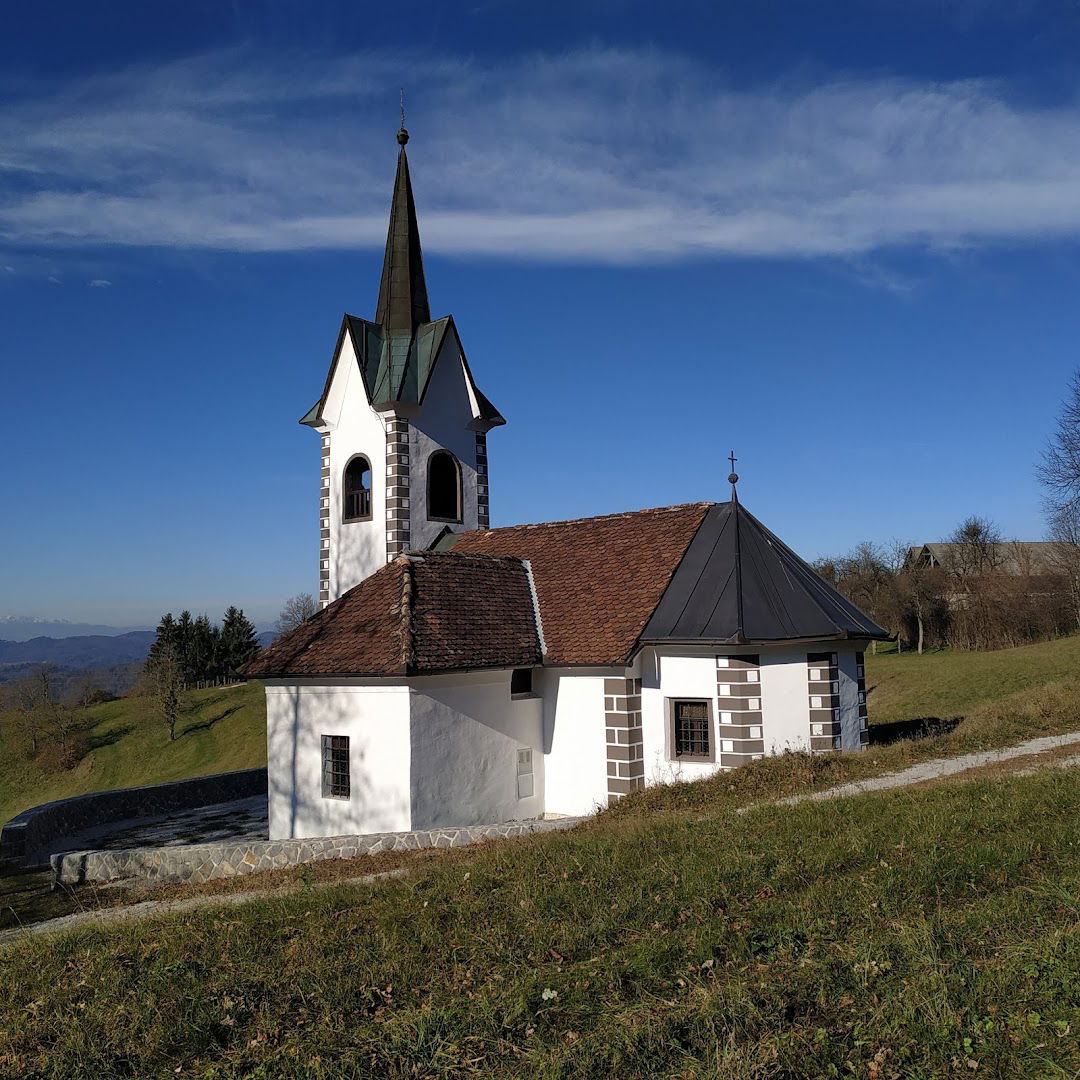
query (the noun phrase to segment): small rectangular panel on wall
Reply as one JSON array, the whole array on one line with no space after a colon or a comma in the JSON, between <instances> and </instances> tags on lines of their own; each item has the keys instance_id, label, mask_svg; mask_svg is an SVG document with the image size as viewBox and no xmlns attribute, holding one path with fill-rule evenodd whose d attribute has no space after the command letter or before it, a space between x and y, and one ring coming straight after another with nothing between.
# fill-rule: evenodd
<instances>
[{"instance_id":1,"label":"small rectangular panel on wall","mask_svg":"<svg viewBox=\"0 0 1080 1080\"><path fill-rule=\"evenodd\" d=\"M839 750L841 746L840 700L838 655L834 652L817 652L807 654L808 689L810 724L810 745L813 752Z\"/></svg>"},{"instance_id":2,"label":"small rectangular panel on wall","mask_svg":"<svg viewBox=\"0 0 1080 1080\"><path fill-rule=\"evenodd\" d=\"M641 691L642 682L640 678L604 678L604 699L607 747L607 791L609 803L615 802L624 795L645 786Z\"/></svg>"},{"instance_id":3,"label":"small rectangular panel on wall","mask_svg":"<svg viewBox=\"0 0 1080 1080\"><path fill-rule=\"evenodd\" d=\"M478 432L476 436L477 509L477 529L488 529L490 524L489 493L489 478L486 433Z\"/></svg>"},{"instance_id":4,"label":"small rectangular panel on wall","mask_svg":"<svg viewBox=\"0 0 1080 1080\"><path fill-rule=\"evenodd\" d=\"M856 658L859 728L859 739L861 747L869 745L867 694L866 689L865 666L865 656L863 652L856 652Z\"/></svg>"},{"instance_id":5,"label":"small rectangular panel on wall","mask_svg":"<svg viewBox=\"0 0 1080 1080\"><path fill-rule=\"evenodd\" d=\"M763 720L760 674L760 655L718 655L716 659L719 754L718 760L722 768L729 769L761 758L764 753Z\"/></svg>"},{"instance_id":6,"label":"small rectangular panel on wall","mask_svg":"<svg viewBox=\"0 0 1080 1080\"><path fill-rule=\"evenodd\" d=\"M386 422L387 457L386 474L386 554L388 563L410 548L410 470L409 447L409 421L398 417L390 417Z\"/></svg>"},{"instance_id":7,"label":"small rectangular panel on wall","mask_svg":"<svg viewBox=\"0 0 1080 1080\"><path fill-rule=\"evenodd\" d=\"M319 574L319 601L321 608L328 605L330 598L329 546L330 541L330 434L324 433L321 437L322 446L319 513L320 527Z\"/></svg>"}]
</instances>

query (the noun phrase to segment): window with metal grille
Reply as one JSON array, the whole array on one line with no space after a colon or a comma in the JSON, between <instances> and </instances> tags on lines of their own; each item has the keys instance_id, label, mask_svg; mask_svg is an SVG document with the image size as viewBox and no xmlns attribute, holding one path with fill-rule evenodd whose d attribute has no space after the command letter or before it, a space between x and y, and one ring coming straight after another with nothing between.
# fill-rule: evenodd
<instances>
[{"instance_id":1,"label":"window with metal grille","mask_svg":"<svg viewBox=\"0 0 1080 1080\"><path fill-rule=\"evenodd\" d=\"M343 484L343 521L347 522L352 521L370 519L372 511L371 506L371 469L367 458L359 454L350 460L345 470Z\"/></svg>"},{"instance_id":2,"label":"window with metal grille","mask_svg":"<svg viewBox=\"0 0 1080 1080\"><path fill-rule=\"evenodd\" d=\"M349 736L322 735L322 794L324 798L336 798L349 799L350 793Z\"/></svg>"},{"instance_id":3,"label":"window with metal grille","mask_svg":"<svg viewBox=\"0 0 1080 1080\"><path fill-rule=\"evenodd\" d=\"M671 718L672 728L671 739L672 757L676 759L693 759L711 761L714 753L711 737L711 723L709 703L705 700L676 700L671 702Z\"/></svg>"}]
</instances>

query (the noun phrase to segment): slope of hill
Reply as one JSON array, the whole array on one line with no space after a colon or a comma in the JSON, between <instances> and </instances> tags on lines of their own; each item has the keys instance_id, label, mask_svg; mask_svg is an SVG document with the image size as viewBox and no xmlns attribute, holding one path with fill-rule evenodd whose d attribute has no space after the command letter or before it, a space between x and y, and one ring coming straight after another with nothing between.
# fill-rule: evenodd
<instances>
[{"instance_id":1,"label":"slope of hill","mask_svg":"<svg viewBox=\"0 0 1080 1080\"><path fill-rule=\"evenodd\" d=\"M0 965L0 1071L7 1075L274 1076L722 1077L731 1080L771 1077L1066 1077L1080 1071L1076 999L1080 947L1075 908L1080 831L1080 769L1009 779L732 813L607 815L573 831L444 852L398 879L365 886L301 887L226 910L210 907L103 930L7 944Z\"/></svg>"},{"instance_id":2,"label":"slope of hill","mask_svg":"<svg viewBox=\"0 0 1080 1080\"><path fill-rule=\"evenodd\" d=\"M92 749L74 769L49 773L27 755L25 748L12 727L5 727L0 742L0 824L30 806L64 797L113 788L156 783L266 764L265 702L261 683L251 683L192 692L192 706L180 719L177 739L170 744L165 726L154 715L150 700L139 698L125 698L82 710Z\"/></svg>"}]
</instances>

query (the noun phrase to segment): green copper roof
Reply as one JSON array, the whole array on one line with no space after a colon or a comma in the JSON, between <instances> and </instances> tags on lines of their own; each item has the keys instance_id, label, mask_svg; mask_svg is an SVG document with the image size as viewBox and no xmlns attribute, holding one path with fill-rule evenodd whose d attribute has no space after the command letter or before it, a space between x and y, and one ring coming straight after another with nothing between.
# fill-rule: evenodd
<instances>
[{"instance_id":1,"label":"green copper roof","mask_svg":"<svg viewBox=\"0 0 1080 1080\"><path fill-rule=\"evenodd\" d=\"M431 320L417 220L404 144L409 138L402 130L386 247L375 322L346 314L335 350L335 364L347 332L351 337L370 404L377 408L391 408L396 404L422 404L436 362L448 331L453 333L460 349L460 341L451 316ZM476 386L466 361L464 366L481 415L477 418L493 427L506 422ZM322 411L335 369L332 365L320 400L299 422L312 426L322 424Z\"/></svg>"}]
</instances>

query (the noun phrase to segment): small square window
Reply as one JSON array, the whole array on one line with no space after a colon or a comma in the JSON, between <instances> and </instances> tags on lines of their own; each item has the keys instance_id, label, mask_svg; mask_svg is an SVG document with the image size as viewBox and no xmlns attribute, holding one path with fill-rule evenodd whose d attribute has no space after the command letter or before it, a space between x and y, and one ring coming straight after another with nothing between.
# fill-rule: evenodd
<instances>
[{"instance_id":1,"label":"small square window","mask_svg":"<svg viewBox=\"0 0 1080 1080\"><path fill-rule=\"evenodd\" d=\"M517 795L519 799L531 797L534 792L532 758L532 748L518 748L516 767Z\"/></svg>"},{"instance_id":2,"label":"small square window","mask_svg":"<svg viewBox=\"0 0 1080 1080\"><path fill-rule=\"evenodd\" d=\"M349 736L322 735L322 794L324 798L350 799L350 777Z\"/></svg>"},{"instance_id":3,"label":"small square window","mask_svg":"<svg viewBox=\"0 0 1080 1080\"><path fill-rule=\"evenodd\" d=\"M531 694L533 693L533 669L529 668L521 668L512 670L510 688L512 696Z\"/></svg>"}]
</instances>

